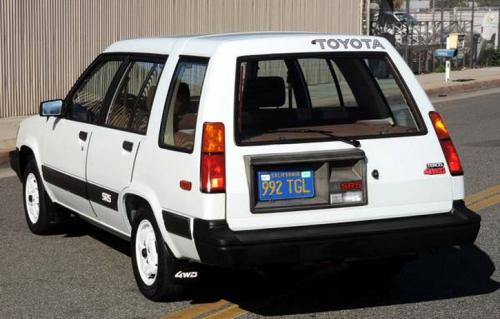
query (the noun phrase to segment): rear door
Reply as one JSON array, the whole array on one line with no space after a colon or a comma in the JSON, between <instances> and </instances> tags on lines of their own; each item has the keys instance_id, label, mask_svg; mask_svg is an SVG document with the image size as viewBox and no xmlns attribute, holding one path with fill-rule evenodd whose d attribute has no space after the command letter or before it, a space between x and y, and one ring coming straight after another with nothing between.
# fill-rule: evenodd
<instances>
[{"instance_id":1,"label":"rear door","mask_svg":"<svg viewBox=\"0 0 500 319\"><path fill-rule=\"evenodd\" d=\"M393 64L385 53L356 53L334 54L329 53L240 58L238 63L236 111L235 136L237 145L229 149L231 161L227 161L227 220L232 230L285 227L387 218L444 212L452 209L451 178L448 172L438 175L424 175L427 165L445 165L443 153L434 134L428 134L424 120L411 95Z\"/></svg>"},{"instance_id":2,"label":"rear door","mask_svg":"<svg viewBox=\"0 0 500 319\"><path fill-rule=\"evenodd\" d=\"M86 182L86 163L89 147L97 124L105 108L105 103L109 90L116 78L124 60L117 56L101 56L89 67L68 95L65 102L66 108L66 116L61 118L57 117L49 117L46 124L48 129L47 138L43 141L42 170L44 178L53 194L56 201L84 215L96 217L87 199Z\"/></svg>"},{"instance_id":3,"label":"rear door","mask_svg":"<svg viewBox=\"0 0 500 319\"><path fill-rule=\"evenodd\" d=\"M123 232L128 232L123 216L118 213L118 198L121 191L131 183L135 159L141 143L147 131L150 113L159 79L166 60L166 56L151 57L135 56L129 56L127 60L126 70L120 80L116 90L112 96L109 108L101 126L94 128L92 142L89 148L87 166L88 195L92 206L99 219L106 224Z\"/></svg>"}]
</instances>

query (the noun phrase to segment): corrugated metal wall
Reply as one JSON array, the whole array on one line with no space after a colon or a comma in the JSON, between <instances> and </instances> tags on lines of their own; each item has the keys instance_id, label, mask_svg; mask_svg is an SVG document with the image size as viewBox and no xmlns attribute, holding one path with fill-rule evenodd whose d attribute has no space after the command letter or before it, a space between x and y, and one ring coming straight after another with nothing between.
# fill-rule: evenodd
<instances>
[{"instance_id":1,"label":"corrugated metal wall","mask_svg":"<svg viewBox=\"0 0 500 319\"><path fill-rule=\"evenodd\" d=\"M355 0L0 0L0 118L36 113L41 100L64 97L82 71L98 53L114 41L128 38L237 31L270 30L293 30L350 33L360 33L363 1Z\"/></svg>"}]
</instances>

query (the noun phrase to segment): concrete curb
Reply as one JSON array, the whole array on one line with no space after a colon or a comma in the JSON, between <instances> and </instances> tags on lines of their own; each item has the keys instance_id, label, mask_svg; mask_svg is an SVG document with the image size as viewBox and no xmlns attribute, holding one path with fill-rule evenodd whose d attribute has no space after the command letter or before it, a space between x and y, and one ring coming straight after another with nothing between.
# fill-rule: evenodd
<instances>
[{"instance_id":1,"label":"concrete curb","mask_svg":"<svg viewBox=\"0 0 500 319\"><path fill-rule=\"evenodd\" d=\"M500 79L494 79L490 80L476 81L467 82L459 84L453 84L445 86L424 89L428 96L448 95L452 93L461 93L477 91L500 87Z\"/></svg>"}]
</instances>

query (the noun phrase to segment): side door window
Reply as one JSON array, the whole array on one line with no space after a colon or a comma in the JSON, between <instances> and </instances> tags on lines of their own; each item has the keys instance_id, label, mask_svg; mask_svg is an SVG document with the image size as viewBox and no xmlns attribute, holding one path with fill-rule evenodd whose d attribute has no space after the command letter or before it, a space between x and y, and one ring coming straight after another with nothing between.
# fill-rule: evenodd
<instances>
[{"instance_id":1,"label":"side door window","mask_svg":"<svg viewBox=\"0 0 500 319\"><path fill-rule=\"evenodd\" d=\"M122 63L122 60L109 60L100 62L89 72L79 84L79 85L69 98L68 103L67 118L75 120L90 123L97 123L105 107L104 102L109 89Z\"/></svg>"},{"instance_id":2,"label":"side door window","mask_svg":"<svg viewBox=\"0 0 500 319\"><path fill-rule=\"evenodd\" d=\"M105 121L105 125L111 127L130 131L142 134L146 133L150 113L153 101L160 76L164 66L164 62L155 62L133 61L129 65L126 72L122 78L110 104L110 107Z\"/></svg>"},{"instance_id":3,"label":"side door window","mask_svg":"<svg viewBox=\"0 0 500 319\"><path fill-rule=\"evenodd\" d=\"M208 59L204 58L193 58L189 57L180 59L170 86L170 90L163 118L162 129L160 135L160 146L174 149L190 153L193 149L197 116L205 76L208 64Z\"/></svg>"}]
</instances>

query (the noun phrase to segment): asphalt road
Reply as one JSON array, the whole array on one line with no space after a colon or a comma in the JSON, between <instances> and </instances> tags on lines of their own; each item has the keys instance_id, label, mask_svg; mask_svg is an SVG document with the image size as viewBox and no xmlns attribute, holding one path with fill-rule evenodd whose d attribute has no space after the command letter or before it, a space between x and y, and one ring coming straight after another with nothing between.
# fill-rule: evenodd
<instances>
[{"instance_id":1,"label":"asphalt road","mask_svg":"<svg viewBox=\"0 0 500 319\"><path fill-rule=\"evenodd\" d=\"M500 273L496 268L500 263L500 203L481 209L482 227L475 246L459 249L449 249L423 255L408 264L397 279L385 284L373 279L367 269L362 271L328 265L295 269L277 269L273 278L241 272L212 271L212 281L202 284L179 301L166 303L154 303L146 300L136 288L130 263L128 243L83 222L73 222L51 235L39 237L30 233L24 221L20 184L15 177L0 178L0 318L158 318L184 308L195 309L197 305L223 300L224 309L232 309L243 317L274 316L328 318L500 318ZM500 183L500 93L438 103L436 106L447 122L460 155L466 172L466 194L473 194ZM229 314L219 315L215 313L212 318L231 318Z\"/></svg>"}]
</instances>

